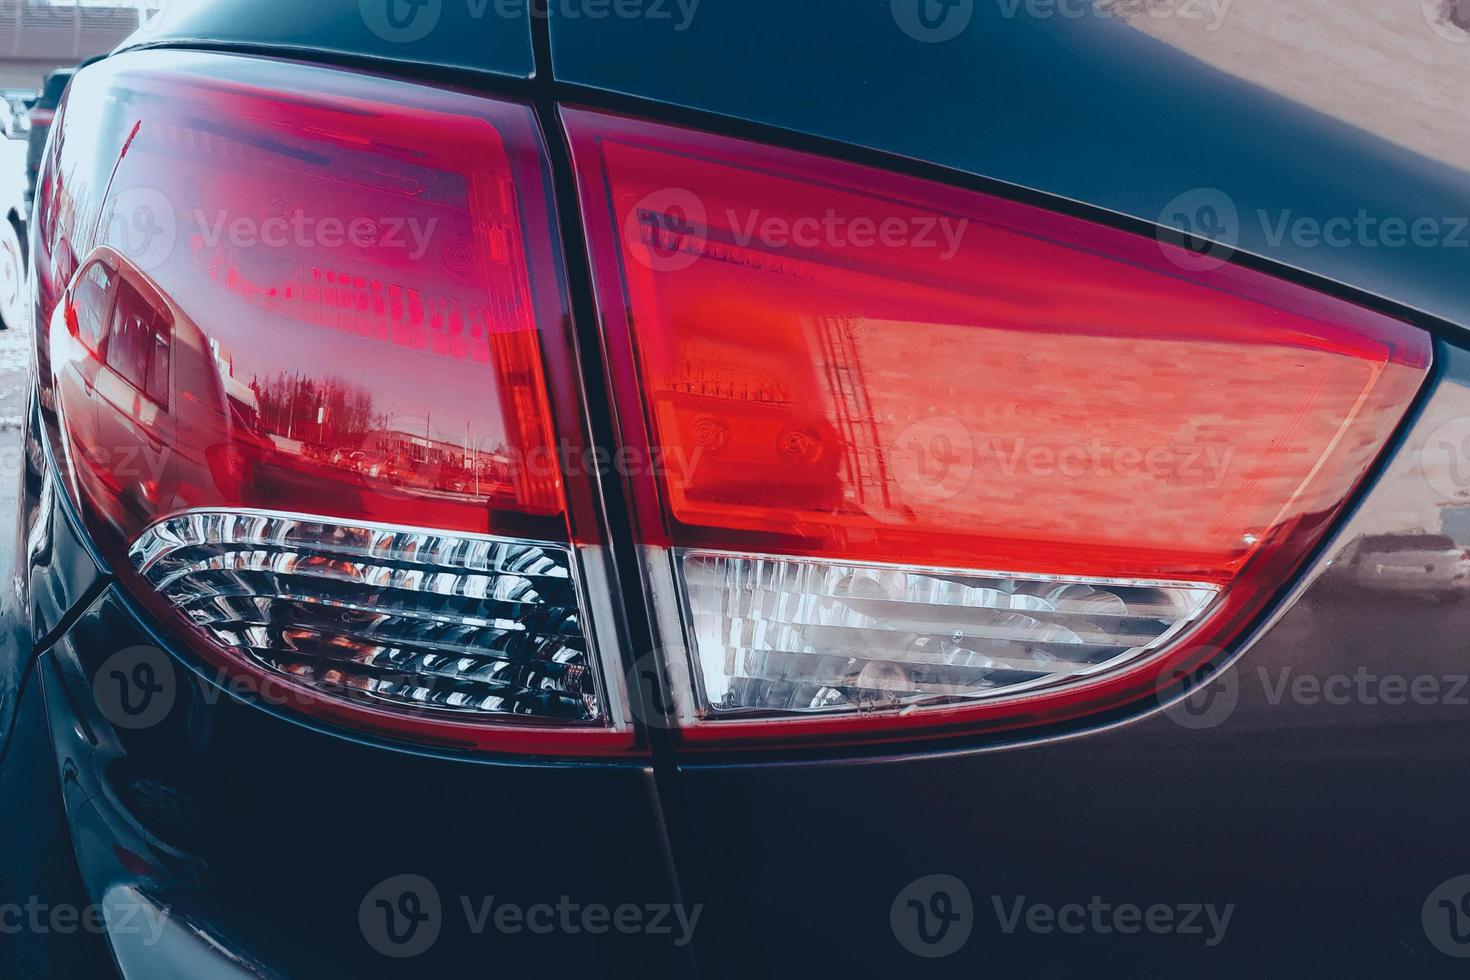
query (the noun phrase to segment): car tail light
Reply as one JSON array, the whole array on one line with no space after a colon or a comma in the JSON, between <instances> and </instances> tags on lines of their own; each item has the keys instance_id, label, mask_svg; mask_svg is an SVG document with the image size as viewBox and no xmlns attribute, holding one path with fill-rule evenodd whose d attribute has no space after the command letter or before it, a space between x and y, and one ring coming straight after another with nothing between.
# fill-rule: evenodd
<instances>
[{"instance_id":1,"label":"car tail light","mask_svg":"<svg viewBox=\"0 0 1470 980\"><path fill-rule=\"evenodd\" d=\"M802 154L574 109L563 115L573 149L623 443L677 462L631 480L655 614L670 658L682 740L693 746L908 737L1051 722L1112 709L1155 693L1216 655L1284 585L1329 528L1404 416L1430 364L1428 336L1409 325L1236 266L1201 272L1189 253L1137 236L1005 200Z\"/></svg>"},{"instance_id":2,"label":"car tail light","mask_svg":"<svg viewBox=\"0 0 1470 980\"><path fill-rule=\"evenodd\" d=\"M131 132L98 224L101 242L85 253L48 330L49 356L67 467L91 534L129 591L189 641L205 661L312 716L397 737L494 751L596 753L628 751L635 739L602 665L589 605L600 593L595 489L584 474L568 474L560 461L582 452L584 412L569 335L540 135L529 107L339 71L224 56L157 52L110 62L122 134Z\"/></svg>"},{"instance_id":3,"label":"car tail light","mask_svg":"<svg viewBox=\"0 0 1470 980\"><path fill-rule=\"evenodd\" d=\"M55 116L55 111L49 108L35 107L28 111L28 119L32 128L45 126L49 126L53 123Z\"/></svg>"},{"instance_id":4,"label":"car tail light","mask_svg":"<svg viewBox=\"0 0 1470 980\"><path fill-rule=\"evenodd\" d=\"M1196 257L1148 239L997 198L831 160L575 109L565 114L586 226L621 451L650 465L627 467L632 520L675 700L675 739L691 747L908 739L1058 722L1113 711L1175 685L1236 639L1323 539L1403 418L1430 365L1428 336L1410 325L1234 265L1201 272ZM77 180L56 181L57 215L74 215L63 294L39 340L46 411L54 406L60 466L91 534L123 585L211 665L314 718L395 737L491 751L591 754L638 750L615 644L597 487L587 466L586 412L563 289L543 144L529 106L342 71L219 55L159 51L100 64L90 84L113 86L105 125L122 148L100 215L84 215Z\"/></svg>"}]
</instances>

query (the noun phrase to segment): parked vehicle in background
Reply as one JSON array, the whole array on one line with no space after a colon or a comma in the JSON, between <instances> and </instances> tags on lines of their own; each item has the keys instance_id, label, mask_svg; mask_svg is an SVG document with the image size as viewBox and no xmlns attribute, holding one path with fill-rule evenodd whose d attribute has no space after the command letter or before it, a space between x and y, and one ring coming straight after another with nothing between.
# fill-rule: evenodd
<instances>
[{"instance_id":1,"label":"parked vehicle in background","mask_svg":"<svg viewBox=\"0 0 1470 980\"><path fill-rule=\"evenodd\" d=\"M28 142L26 165L25 217L28 219L35 192L36 182L50 128L67 87L78 69L72 68L61 68L48 74L43 83L40 95L28 113Z\"/></svg>"},{"instance_id":2,"label":"parked vehicle in background","mask_svg":"<svg viewBox=\"0 0 1470 980\"><path fill-rule=\"evenodd\" d=\"M29 112L39 97L38 91L24 89L0 89L0 97L9 111L13 124L7 132L8 137L12 139L25 139L30 131Z\"/></svg>"},{"instance_id":3,"label":"parked vehicle in background","mask_svg":"<svg viewBox=\"0 0 1470 980\"><path fill-rule=\"evenodd\" d=\"M1447 535L1418 533L1391 533L1366 536L1359 540L1345 563L1355 581L1364 587L1398 593L1414 593L1441 600L1470 594L1470 553Z\"/></svg>"},{"instance_id":4,"label":"parked vehicle in background","mask_svg":"<svg viewBox=\"0 0 1470 980\"><path fill-rule=\"evenodd\" d=\"M27 312L24 299L25 267L27 254L26 219L29 208L25 195L27 181L21 169L25 166L26 148L16 142L2 142L0 146L0 158L8 172L0 176L0 329L18 325ZM0 121L8 120L10 127L5 133L11 141L23 140L27 137L29 108L22 93L0 93Z\"/></svg>"}]
</instances>

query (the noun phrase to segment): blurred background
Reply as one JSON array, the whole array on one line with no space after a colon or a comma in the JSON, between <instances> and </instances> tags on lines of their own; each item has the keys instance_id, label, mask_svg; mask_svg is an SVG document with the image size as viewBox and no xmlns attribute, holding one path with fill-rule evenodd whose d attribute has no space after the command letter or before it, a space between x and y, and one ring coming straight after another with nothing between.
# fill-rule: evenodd
<instances>
[{"instance_id":1,"label":"blurred background","mask_svg":"<svg viewBox=\"0 0 1470 980\"><path fill-rule=\"evenodd\" d=\"M14 490L29 352L30 326L26 314L24 270L27 222L35 174L53 114L72 72L81 64L109 52L159 10L165 0L0 0L0 321L7 329L0 331L0 513L7 519L0 535L0 550L9 559ZM8 560L0 561L0 575L8 576Z\"/></svg>"},{"instance_id":2,"label":"blurred background","mask_svg":"<svg viewBox=\"0 0 1470 980\"><path fill-rule=\"evenodd\" d=\"M0 90L23 89L38 90L45 75L55 68L75 65L88 58L108 52L140 25L140 17L145 18L163 4L161 0L0 0Z\"/></svg>"},{"instance_id":3,"label":"blurred background","mask_svg":"<svg viewBox=\"0 0 1470 980\"><path fill-rule=\"evenodd\" d=\"M6 349L15 346L16 334L24 332L23 276L26 226L36 171L52 117L69 78L80 65L104 55L156 14L166 0L0 0L0 219L0 322L11 329L0 347L0 362L6 361ZM10 371L5 363L0 363L0 430L6 429L13 414Z\"/></svg>"}]
</instances>

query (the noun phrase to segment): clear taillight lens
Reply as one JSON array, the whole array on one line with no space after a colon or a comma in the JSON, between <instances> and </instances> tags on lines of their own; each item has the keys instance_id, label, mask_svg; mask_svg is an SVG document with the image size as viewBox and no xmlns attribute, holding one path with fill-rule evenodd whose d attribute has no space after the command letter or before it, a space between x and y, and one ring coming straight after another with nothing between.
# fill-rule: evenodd
<instances>
[{"instance_id":1,"label":"clear taillight lens","mask_svg":"<svg viewBox=\"0 0 1470 980\"><path fill-rule=\"evenodd\" d=\"M682 551L676 557L681 593L687 597L701 703L711 716L750 709L816 713L951 704L958 701L999 697L1082 679L1121 668L1159 649L1201 617L1218 594L1218 588L1174 583L1097 580Z\"/></svg>"},{"instance_id":2,"label":"clear taillight lens","mask_svg":"<svg viewBox=\"0 0 1470 980\"><path fill-rule=\"evenodd\" d=\"M654 606L671 657L684 740L705 745L744 744L747 739L863 739L1043 723L1116 708L1208 659L1266 605L1324 534L1405 414L1430 362L1428 336L1409 325L1235 266L1200 273L1191 258L1148 239L1000 199L821 158L577 109L567 112L623 441L679 462L631 480Z\"/></svg>"},{"instance_id":3,"label":"clear taillight lens","mask_svg":"<svg viewBox=\"0 0 1470 980\"><path fill-rule=\"evenodd\" d=\"M165 519L147 530L129 551L134 566L152 587L217 644L321 692L387 707L433 708L472 718L511 714L591 723L602 716L571 550L553 545L380 526L361 526L283 514L195 511Z\"/></svg>"},{"instance_id":4,"label":"clear taillight lens","mask_svg":"<svg viewBox=\"0 0 1470 980\"><path fill-rule=\"evenodd\" d=\"M45 338L64 460L93 538L133 594L173 627L211 664L314 716L399 737L502 752L625 752L634 742L625 711L603 695L603 671L583 585L600 559L596 491L585 470L568 476L561 463L585 449L583 403L573 355L540 134L529 106L346 72L221 55L156 52L108 60L72 102L100 117L67 121L126 141L105 204L72 243L77 256Z\"/></svg>"}]
</instances>

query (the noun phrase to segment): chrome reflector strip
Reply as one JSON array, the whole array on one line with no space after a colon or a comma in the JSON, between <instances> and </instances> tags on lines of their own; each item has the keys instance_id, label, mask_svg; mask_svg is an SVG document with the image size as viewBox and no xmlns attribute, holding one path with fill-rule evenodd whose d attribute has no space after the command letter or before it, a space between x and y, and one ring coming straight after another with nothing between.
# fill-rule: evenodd
<instances>
[{"instance_id":1,"label":"chrome reflector strip","mask_svg":"<svg viewBox=\"0 0 1470 980\"><path fill-rule=\"evenodd\" d=\"M1133 663L1161 648L1203 614L1220 590L1207 584L1108 580L830 562L819 560L681 550L675 556L692 644L696 652L701 713L772 712L820 713L893 708L992 698L1096 675Z\"/></svg>"},{"instance_id":2,"label":"chrome reflector strip","mask_svg":"<svg viewBox=\"0 0 1470 980\"><path fill-rule=\"evenodd\" d=\"M329 521L315 517L264 512L196 511L168 518L148 528L129 550L136 569L218 645L237 651L273 671L335 696L405 707L437 709L468 715L529 715L566 722L594 722L603 716L571 553L566 546L406 528Z\"/></svg>"}]
</instances>

